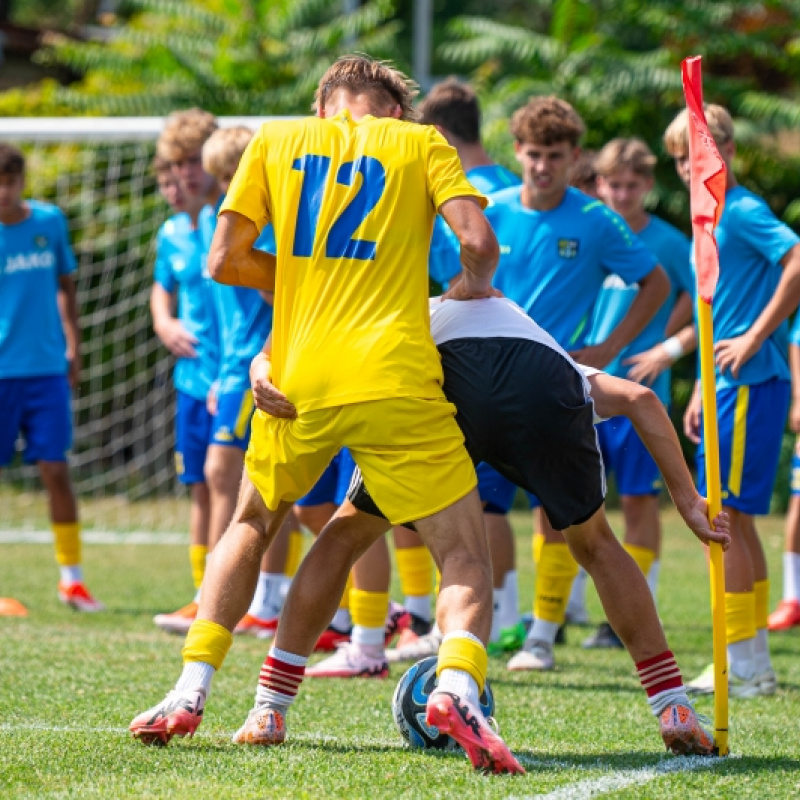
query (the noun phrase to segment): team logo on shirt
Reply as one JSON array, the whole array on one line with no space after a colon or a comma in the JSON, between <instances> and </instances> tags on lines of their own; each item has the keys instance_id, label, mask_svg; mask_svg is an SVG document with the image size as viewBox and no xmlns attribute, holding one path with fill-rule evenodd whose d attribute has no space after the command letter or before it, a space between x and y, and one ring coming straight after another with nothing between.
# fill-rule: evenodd
<instances>
[{"instance_id":1,"label":"team logo on shirt","mask_svg":"<svg viewBox=\"0 0 800 800\"><path fill-rule=\"evenodd\" d=\"M34 243L37 248L41 249L45 249L49 243L48 239L45 235L39 234L34 237Z\"/></svg>"},{"instance_id":2,"label":"team logo on shirt","mask_svg":"<svg viewBox=\"0 0 800 800\"><path fill-rule=\"evenodd\" d=\"M558 253L561 258L573 259L577 257L579 246L579 240L573 239L562 238L558 240Z\"/></svg>"}]
</instances>

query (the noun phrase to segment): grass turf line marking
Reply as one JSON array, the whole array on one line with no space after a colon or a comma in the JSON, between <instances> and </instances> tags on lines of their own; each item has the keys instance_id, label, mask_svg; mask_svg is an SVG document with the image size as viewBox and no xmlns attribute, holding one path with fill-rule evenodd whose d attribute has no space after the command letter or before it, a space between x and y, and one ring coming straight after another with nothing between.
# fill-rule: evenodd
<instances>
[{"instance_id":1,"label":"grass turf line marking","mask_svg":"<svg viewBox=\"0 0 800 800\"><path fill-rule=\"evenodd\" d=\"M109 544L114 545L125 544L186 545L189 541L188 533L171 532L135 531L123 532L91 529L81 531L81 540L87 544ZM53 532L48 530L0 530L0 544L42 544L51 545L53 540Z\"/></svg>"},{"instance_id":2,"label":"grass turf line marking","mask_svg":"<svg viewBox=\"0 0 800 800\"><path fill-rule=\"evenodd\" d=\"M710 768L726 760L719 757L691 756L670 758L653 767L646 767L627 770L617 770L601 777L584 780L556 789L549 793L523 797L512 795L506 800L585 800L630 787L642 785L668 775ZM571 766L563 761L551 762L520 758L520 762L525 766L541 767L556 766L562 768ZM578 769L595 769L598 767L583 765Z\"/></svg>"}]
</instances>

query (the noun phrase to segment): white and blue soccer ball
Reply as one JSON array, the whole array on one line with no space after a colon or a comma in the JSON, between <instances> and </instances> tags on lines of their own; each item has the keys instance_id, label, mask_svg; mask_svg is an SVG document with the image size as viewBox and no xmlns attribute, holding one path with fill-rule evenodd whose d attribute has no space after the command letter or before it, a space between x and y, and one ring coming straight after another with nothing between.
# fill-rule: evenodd
<instances>
[{"instance_id":1,"label":"white and blue soccer ball","mask_svg":"<svg viewBox=\"0 0 800 800\"><path fill-rule=\"evenodd\" d=\"M426 724L426 707L429 696L437 685L436 671L438 659L435 655L424 658L413 665L404 673L397 685L392 701L392 712L395 723L404 740L413 748L452 751L460 749L458 744L448 735L440 733L437 727ZM487 679L480 700L480 708L486 718L493 716L495 707L493 694Z\"/></svg>"}]
</instances>

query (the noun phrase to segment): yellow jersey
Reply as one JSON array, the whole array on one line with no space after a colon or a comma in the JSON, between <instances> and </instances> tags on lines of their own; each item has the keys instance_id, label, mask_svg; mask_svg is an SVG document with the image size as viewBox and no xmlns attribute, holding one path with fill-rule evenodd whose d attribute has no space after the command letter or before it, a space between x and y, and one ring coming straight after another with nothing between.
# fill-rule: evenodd
<instances>
[{"instance_id":1,"label":"yellow jersey","mask_svg":"<svg viewBox=\"0 0 800 800\"><path fill-rule=\"evenodd\" d=\"M302 411L392 397L441 397L442 374L439 358L430 334L427 261L433 223L438 207L455 196L472 196L485 205L485 198L468 183L456 152L433 127L392 119L367 116L355 122L346 110L336 117L269 122L263 125L245 151L220 211L232 210L252 220L260 231L270 220L275 228L277 267L273 328L272 377L277 387Z\"/></svg>"}]
</instances>

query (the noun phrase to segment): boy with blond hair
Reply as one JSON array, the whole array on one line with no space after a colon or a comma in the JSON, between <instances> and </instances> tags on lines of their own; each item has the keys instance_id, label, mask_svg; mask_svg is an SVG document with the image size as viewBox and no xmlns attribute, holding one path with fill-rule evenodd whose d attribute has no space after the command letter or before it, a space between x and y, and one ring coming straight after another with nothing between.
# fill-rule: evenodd
<instances>
[{"instance_id":1,"label":"boy with blond hair","mask_svg":"<svg viewBox=\"0 0 800 800\"><path fill-rule=\"evenodd\" d=\"M730 695L738 698L774 694L777 683L770 659L767 634L769 583L765 556L755 525L755 515L767 513L777 469L791 391L787 349L788 318L800 301L800 238L787 226L779 221L761 198L738 184L732 168L735 151L733 122L726 108L711 104L705 110L709 128L728 171L724 210L715 233L719 254L719 277L714 297L714 331L720 467L723 507L731 517L731 546L725 558L726 610ZM691 176L687 114L685 110L678 114L664 134L666 149L675 160L678 175L688 188ZM697 457L700 494L706 493L701 394L698 380L684 417L684 430L689 439L699 444ZM688 687L701 694L715 690L712 664Z\"/></svg>"}]
</instances>

